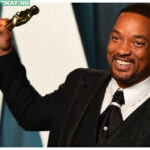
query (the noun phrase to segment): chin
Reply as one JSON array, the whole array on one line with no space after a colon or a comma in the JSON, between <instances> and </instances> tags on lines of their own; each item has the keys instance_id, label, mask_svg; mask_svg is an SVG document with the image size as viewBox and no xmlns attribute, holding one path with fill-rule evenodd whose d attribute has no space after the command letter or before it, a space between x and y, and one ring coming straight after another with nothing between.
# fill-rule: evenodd
<instances>
[{"instance_id":1,"label":"chin","mask_svg":"<svg viewBox=\"0 0 150 150\"><path fill-rule=\"evenodd\" d=\"M132 84L133 83L133 79L136 77L132 74L123 72L117 72L113 71L112 74L112 75L114 78L114 80L115 78L117 82L123 84L127 85L125 84L129 85L127 84Z\"/></svg>"},{"instance_id":2,"label":"chin","mask_svg":"<svg viewBox=\"0 0 150 150\"><path fill-rule=\"evenodd\" d=\"M130 78L126 78L115 76L113 74L113 76L116 80L117 81L122 83L126 83L126 84L131 82L131 79Z\"/></svg>"}]
</instances>

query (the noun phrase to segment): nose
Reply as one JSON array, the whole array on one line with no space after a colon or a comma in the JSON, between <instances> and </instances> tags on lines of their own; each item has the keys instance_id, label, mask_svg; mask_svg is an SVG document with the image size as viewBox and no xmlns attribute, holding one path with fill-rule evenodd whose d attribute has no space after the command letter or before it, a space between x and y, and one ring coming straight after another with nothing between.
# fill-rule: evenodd
<instances>
[{"instance_id":1,"label":"nose","mask_svg":"<svg viewBox=\"0 0 150 150\"><path fill-rule=\"evenodd\" d=\"M130 46L128 42L129 41L122 41L119 45L117 49L117 54L121 56L127 56L131 55L132 51Z\"/></svg>"}]
</instances>

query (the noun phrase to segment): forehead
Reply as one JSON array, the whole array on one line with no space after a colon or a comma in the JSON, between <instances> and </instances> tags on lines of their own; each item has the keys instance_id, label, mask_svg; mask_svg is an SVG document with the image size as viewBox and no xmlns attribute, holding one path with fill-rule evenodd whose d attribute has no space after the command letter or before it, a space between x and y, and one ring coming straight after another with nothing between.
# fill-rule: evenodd
<instances>
[{"instance_id":1,"label":"forehead","mask_svg":"<svg viewBox=\"0 0 150 150\"><path fill-rule=\"evenodd\" d=\"M119 17L117 19L114 25L114 29L120 32L133 33L138 34L142 34L149 35L150 37L150 18L144 16L140 14L132 12L123 12L125 13L121 13Z\"/></svg>"}]
</instances>

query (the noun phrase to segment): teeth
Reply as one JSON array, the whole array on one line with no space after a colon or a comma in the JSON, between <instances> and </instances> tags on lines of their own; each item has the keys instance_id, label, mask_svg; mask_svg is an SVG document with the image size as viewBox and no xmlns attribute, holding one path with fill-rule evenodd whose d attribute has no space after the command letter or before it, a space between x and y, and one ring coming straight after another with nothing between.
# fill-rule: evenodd
<instances>
[{"instance_id":1,"label":"teeth","mask_svg":"<svg viewBox=\"0 0 150 150\"><path fill-rule=\"evenodd\" d=\"M120 65L130 65L132 63L130 62L123 61L121 60L117 60L117 63Z\"/></svg>"}]
</instances>

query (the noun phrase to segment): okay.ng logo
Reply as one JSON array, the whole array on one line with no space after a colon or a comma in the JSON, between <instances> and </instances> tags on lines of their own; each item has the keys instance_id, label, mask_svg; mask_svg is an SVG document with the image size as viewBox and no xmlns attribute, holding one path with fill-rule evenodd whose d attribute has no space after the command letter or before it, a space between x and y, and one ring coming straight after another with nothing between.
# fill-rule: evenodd
<instances>
[{"instance_id":1,"label":"okay.ng logo","mask_svg":"<svg viewBox=\"0 0 150 150\"><path fill-rule=\"evenodd\" d=\"M0 5L3 6L30 6L30 0L0 0Z\"/></svg>"}]
</instances>

